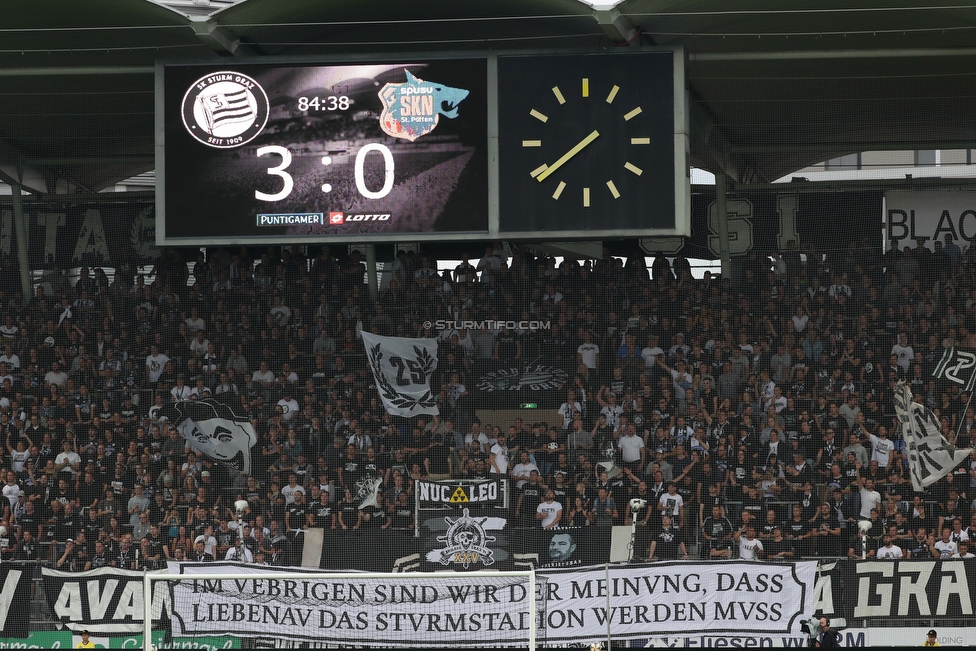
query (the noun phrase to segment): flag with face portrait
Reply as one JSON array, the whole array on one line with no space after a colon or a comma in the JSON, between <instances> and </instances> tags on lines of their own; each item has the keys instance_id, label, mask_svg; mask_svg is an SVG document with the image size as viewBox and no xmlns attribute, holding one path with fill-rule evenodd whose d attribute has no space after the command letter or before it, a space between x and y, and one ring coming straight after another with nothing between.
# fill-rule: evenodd
<instances>
[{"instance_id":1,"label":"flag with face portrait","mask_svg":"<svg viewBox=\"0 0 976 651\"><path fill-rule=\"evenodd\" d=\"M362 336L370 366L381 398L387 412L392 415L411 417L421 414L439 414L435 396L430 389L430 379L437 366L437 343L435 338L407 338L380 336L363 331Z\"/></svg>"},{"instance_id":2,"label":"flag with face portrait","mask_svg":"<svg viewBox=\"0 0 976 651\"><path fill-rule=\"evenodd\" d=\"M943 437L940 430L940 420L931 410L920 404L913 401L913 395L906 382L899 382L895 389L894 400L896 415L901 427L909 463L910 474L914 490L919 491L935 483L968 458L972 451L970 448L958 449Z\"/></svg>"},{"instance_id":3,"label":"flag with face portrait","mask_svg":"<svg viewBox=\"0 0 976 651\"><path fill-rule=\"evenodd\" d=\"M243 473L251 474L251 449L257 442L257 434L251 422L236 413L230 406L212 398L205 398L197 400L183 400L164 407L160 412L196 452Z\"/></svg>"}]
</instances>

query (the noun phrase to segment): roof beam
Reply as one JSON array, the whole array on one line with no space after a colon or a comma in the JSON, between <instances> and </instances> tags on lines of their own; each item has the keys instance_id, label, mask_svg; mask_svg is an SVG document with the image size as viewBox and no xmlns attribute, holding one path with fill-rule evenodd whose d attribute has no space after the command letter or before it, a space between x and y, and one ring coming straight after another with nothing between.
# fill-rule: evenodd
<instances>
[{"instance_id":1,"label":"roof beam","mask_svg":"<svg viewBox=\"0 0 976 651\"><path fill-rule=\"evenodd\" d=\"M197 37L220 56L255 56L261 54L254 48L241 42L240 38L235 38L227 28L217 23L212 19L206 16L189 16L190 22Z\"/></svg>"},{"instance_id":2,"label":"roof beam","mask_svg":"<svg viewBox=\"0 0 976 651\"><path fill-rule=\"evenodd\" d=\"M621 15L620 11L615 9L593 9L593 16L603 31L614 45L627 45L634 41L639 32L638 28L625 16Z\"/></svg>"},{"instance_id":3,"label":"roof beam","mask_svg":"<svg viewBox=\"0 0 976 651\"><path fill-rule=\"evenodd\" d=\"M687 56L690 62L753 61L780 60L801 60L895 58L950 57L969 57L976 56L976 48L927 48L816 50L737 52L705 52L691 53Z\"/></svg>"}]
</instances>

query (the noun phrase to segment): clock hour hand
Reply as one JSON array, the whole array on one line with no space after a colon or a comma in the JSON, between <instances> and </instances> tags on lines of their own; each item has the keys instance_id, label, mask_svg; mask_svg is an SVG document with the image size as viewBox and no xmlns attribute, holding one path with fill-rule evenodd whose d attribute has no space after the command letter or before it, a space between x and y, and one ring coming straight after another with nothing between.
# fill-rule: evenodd
<instances>
[{"instance_id":1,"label":"clock hour hand","mask_svg":"<svg viewBox=\"0 0 976 651\"><path fill-rule=\"evenodd\" d=\"M600 135L598 131L594 130L558 159L535 177L537 181L541 182L558 169L595 140Z\"/></svg>"}]
</instances>

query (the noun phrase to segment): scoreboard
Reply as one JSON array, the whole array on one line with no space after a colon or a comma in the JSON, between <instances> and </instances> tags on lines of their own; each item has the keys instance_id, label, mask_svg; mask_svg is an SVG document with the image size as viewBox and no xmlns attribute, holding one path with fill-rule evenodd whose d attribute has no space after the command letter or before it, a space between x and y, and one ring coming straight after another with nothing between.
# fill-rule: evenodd
<instances>
[{"instance_id":1,"label":"scoreboard","mask_svg":"<svg viewBox=\"0 0 976 651\"><path fill-rule=\"evenodd\" d=\"M286 61L271 59L203 63L165 62L157 63L157 243L169 245L390 241L505 237L574 239L614 236L688 234L688 181L682 55L674 50L640 50L633 54L595 53L434 56L407 55L374 60Z\"/></svg>"}]
</instances>

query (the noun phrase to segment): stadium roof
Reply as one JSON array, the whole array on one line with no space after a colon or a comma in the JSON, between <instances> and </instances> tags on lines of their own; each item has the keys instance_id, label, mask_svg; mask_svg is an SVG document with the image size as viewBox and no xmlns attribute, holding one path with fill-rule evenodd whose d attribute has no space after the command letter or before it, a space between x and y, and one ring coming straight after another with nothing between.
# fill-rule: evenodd
<instances>
[{"instance_id":1,"label":"stadium roof","mask_svg":"<svg viewBox=\"0 0 976 651\"><path fill-rule=\"evenodd\" d=\"M683 46L687 55L687 78L691 107L691 163L714 172L724 170L737 182L767 182L813 163L865 150L972 148L976 139L976 82L976 0L937 4L900 0L847 2L822 0L744 2L740 0L515 0L395 2L391 0L89 0L69 4L60 0L36 0L5 7L0 48L0 176L40 193L94 192L153 168L153 63L158 59L212 59L247 56L327 56L336 54L416 51L605 48L651 45Z\"/></svg>"}]
</instances>

